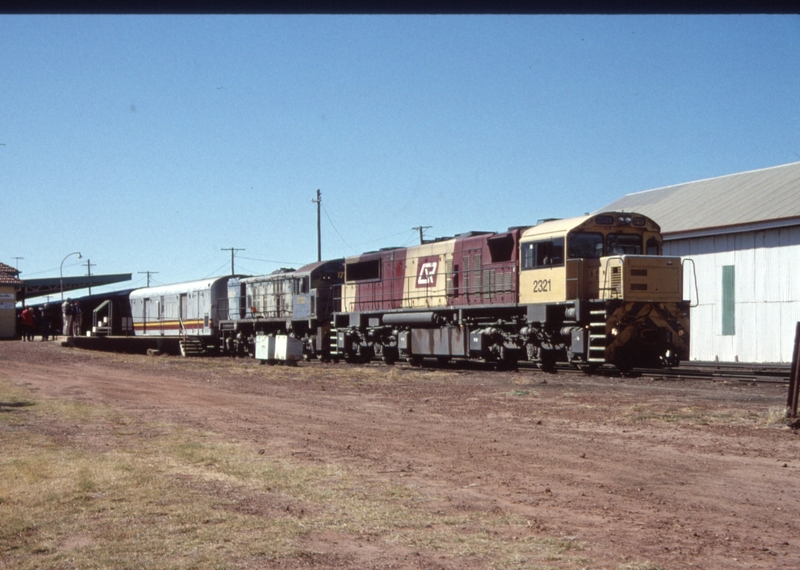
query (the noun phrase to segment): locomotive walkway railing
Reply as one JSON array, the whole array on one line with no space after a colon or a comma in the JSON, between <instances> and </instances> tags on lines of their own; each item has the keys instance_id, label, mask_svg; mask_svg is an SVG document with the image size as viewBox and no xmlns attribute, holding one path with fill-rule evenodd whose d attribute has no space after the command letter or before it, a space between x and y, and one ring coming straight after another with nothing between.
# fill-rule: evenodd
<instances>
[{"instance_id":1,"label":"locomotive walkway railing","mask_svg":"<svg viewBox=\"0 0 800 570\"><path fill-rule=\"evenodd\" d=\"M439 274L439 278L445 280L446 287L416 287L417 276L408 276L380 279L373 282L351 282L345 285L357 285L359 289L356 298L343 297L346 305L342 307L342 311L359 311L376 309L391 304L399 306L417 303L428 306L436 300L445 298L449 300L459 298L465 299L469 305L473 302L478 304L505 294L511 294L517 291L518 285L516 277L512 268L499 268L494 267L480 269ZM458 282L459 278L463 279L463 284Z\"/></svg>"}]
</instances>

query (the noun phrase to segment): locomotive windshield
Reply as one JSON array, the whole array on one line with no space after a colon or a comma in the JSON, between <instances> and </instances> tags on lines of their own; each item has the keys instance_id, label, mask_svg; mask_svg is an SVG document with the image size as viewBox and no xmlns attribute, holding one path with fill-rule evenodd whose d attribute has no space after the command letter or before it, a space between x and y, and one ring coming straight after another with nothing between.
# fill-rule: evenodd
<instances>
[{"instance_id":1,"label":"locomotive windshield","mask_svg":"<svg viewBox=\"0 0 800 570\"><path fill-rule=\"evenodd\" d=\"M579 258L600 258L603 254L604 237L602 233L584 232L575 232L568 235L568 258L572 259Z\"/></svg>"},{"instance_id":2,"label":"locomotive windshield","mask_svg":"<svg viewBox=\"0 0 800 570\"><path fill-rule=\"evenodd\" d=\"M640 255L642 252L642 236L637 234L609 234L607 237L607 249L608 255L621 255L625 254L634 255Z\"/></svg>"},{"instance_id":3,"label":"locomotive windshield","mask_svg":"<svg viewBox=\"0 0 800 570\"><path fill-rule=\"evenodd\" d=\"M590 259L596 259L608 255L641 255L643 251L643 243L642 236L638 234L613 233L604 238L603 234L591 232L575 232L568 235L568 258L573 259L577 258ZM651 248L648 242L648 253Z\"/></svg>"}]
</instances>

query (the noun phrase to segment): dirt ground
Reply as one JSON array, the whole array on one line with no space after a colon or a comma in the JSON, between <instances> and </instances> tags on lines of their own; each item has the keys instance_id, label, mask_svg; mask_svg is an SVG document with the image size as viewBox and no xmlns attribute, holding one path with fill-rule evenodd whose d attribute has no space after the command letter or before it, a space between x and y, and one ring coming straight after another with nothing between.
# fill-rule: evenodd
<instances>
[{"instance_id":1,"label":"dirt ground","mask_svg":"<svg viewBox=\"0 0 800 570\"><path fill-rule=\"evenodd\" d=\"M527 517L531 536L568 537L581 543L591 568L641 568L633 562L646 560L653 568L756 569L800 568L800 434L768 418L785 405L787 386L765 383L600 377L569 373L546 374L528 368L515 372L447 368L427 369L373 364L354 368L343 364L302 363L297 368L260 366L247 360L133 356L83 351L51 342L22 343L0 342L0 374L44 399L55 398L102 404L130 414L220 433L238 441L292 454L300 462L344 465L359 477L412 484L437 510L452 512L486 509ZM448 559L425 549L413 550L388 540L322 532L306 536L307 558L281 561L280 567L417 568L490 568L490 561Z\"/></svg>"}]
</instances>

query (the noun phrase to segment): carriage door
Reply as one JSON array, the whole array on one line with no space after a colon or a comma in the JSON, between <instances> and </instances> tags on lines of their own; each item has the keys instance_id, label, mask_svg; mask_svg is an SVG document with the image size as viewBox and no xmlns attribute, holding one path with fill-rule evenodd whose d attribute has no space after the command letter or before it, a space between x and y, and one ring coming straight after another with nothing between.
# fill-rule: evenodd
<instances>
[{"instance_id":1,"label":"carriage door","mask_svg":"<svg viewBox=\"0 0 800 570\"><path fill-rule=\"evenodd\" d=\"M186 293L180 294L179 315L179 319L180 329L183 330L185 321L187 317L188 307L188 298Z\"/></svg>"},{"instance_id":2,"label":"carriage door","mask_svg":"<svg viewBox=\"0 0 800 570\"><path fill-rule=\"evenodd\" d=\"M143 333L147 333L147 314L149 302L149 299L143 297L142 302L142 329Z\"/></svg>"}]
</instances>

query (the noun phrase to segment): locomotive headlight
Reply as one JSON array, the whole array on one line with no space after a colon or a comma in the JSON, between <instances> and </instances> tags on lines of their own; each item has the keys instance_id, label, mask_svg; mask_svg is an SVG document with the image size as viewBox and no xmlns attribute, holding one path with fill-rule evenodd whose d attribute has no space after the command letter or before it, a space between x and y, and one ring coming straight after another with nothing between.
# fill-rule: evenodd
<instances>
[{"instance_id":1,"label":"locomotive headlight","mask_svg":"<svg viewBox=\"0 0 800 570\"><path fill-rule=\"evenodd\" d=\"M619 330L615 327L614 326L611 330L611 335L615 337L618 336L619 332Z\"/></svg>"},{"instance_id":2,"label":"locomotive headlight","mask_svg":"<svg viewBox=\"0 0 800 570\"><path fill-rule=\"evenodd\" d=\"M683 329L679 329L681 330L678 330L678 336L680 337L684 337L685 335L685 331Z\"/></svg>"}]
</instances>

